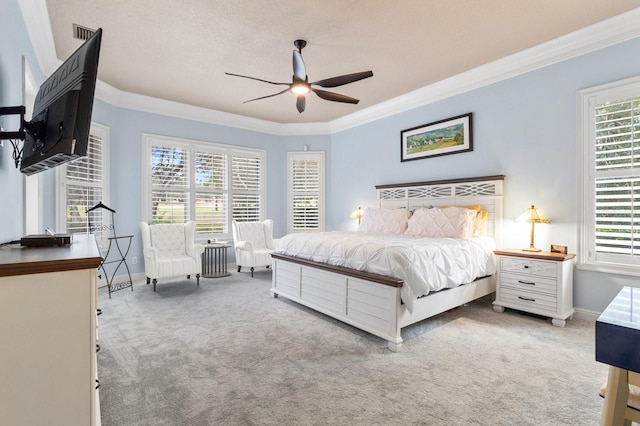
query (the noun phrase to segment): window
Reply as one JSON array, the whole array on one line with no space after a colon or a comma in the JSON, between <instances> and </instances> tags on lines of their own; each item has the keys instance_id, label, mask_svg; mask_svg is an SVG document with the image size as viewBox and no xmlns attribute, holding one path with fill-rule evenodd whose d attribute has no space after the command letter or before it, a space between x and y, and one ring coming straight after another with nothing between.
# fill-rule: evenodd
<instances>
[{"instance_id":1,"label":"window","mask_svg":"<svg viewBox=\"0 0 640 426\"><path fill-rule=\"evenodd\" d=\"M581 125L578 151L581 157L579 164L579 182L582 186L581 191L580 243L581 267L606 272L640 275L640 77L580 91L579 98Z\"/></svg>"},{"instance_id":2,"label":"window","mask_svg":"<svg viewBox=\"0 0 640 426\"><path fill-rule=\"evenodd\" d=\"M288 232L324 231L324 152L303 152L301 153L288 153L287 159L288 177Z\"/></svg>"},{"instance_id":3,"label":"window","mask_svg":"<svg viewBox=\"0 0 640 426\"><path fill-rule=\"evenodd\" d=\"M258 221L264 219L265 193L264 181L265 171L265 153L261 150L244 148L151 135L144 135L145 163L144 186L148 195L145 201L145 220L151 224L166 223L183 223L193 219L196 223L196 232L199 239L230 238L231 220L246 221Z\"/></svg>"},{"instance_id":4,"label":"window","mask_svg":"<svg viewBox=\"0 0 640 426\"><path fill-rule=\"evenodd\" d=\"M99 244L104 244L106 238L112 235L104 232L103 225L111 225L112 219L109 212L103 209L97 209L87 215L86 211L101 201L109 206L108 175L108 149L109 131L107 127L92 123L90 130L88 151L87 156L78 159L58 167L57 174L59 192L58 197L58 232L75 233L88 231L89 221Z\"/></svg>"}]
</instances>

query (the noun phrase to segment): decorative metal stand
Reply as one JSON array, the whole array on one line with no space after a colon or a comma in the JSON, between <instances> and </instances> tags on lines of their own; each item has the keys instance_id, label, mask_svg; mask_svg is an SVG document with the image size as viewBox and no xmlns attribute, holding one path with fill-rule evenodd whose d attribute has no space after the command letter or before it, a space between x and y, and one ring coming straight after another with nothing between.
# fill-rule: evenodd
<instances>
[{"instance_id":1,"label":"decorative metal stand","mask_svg":"<svg viewBox=\"0 0 640 426\"><path fill-rule=\"evenodd\" d=\"M104 232L109 230L113 232L113 236L108 238L108 246L102 262L98 268L100 278L104 277L107 283L109 298L111 298L111 293L122 289L129 288L133 291L133 285L130 271L126 262L126 257L130 249L133 235L117 236L115 230L115 210L108 207L101 202L87 210L87 214L90 232L95 232L99 231ZM112 220L111 225L101 225L92 227L89 213L99 208L107 210L111 212ZM116 275L122 266L126 272L125 280L115 283ZM107 266L111 270L111 274L107 270Z\"/></svg>"}]
</instances>

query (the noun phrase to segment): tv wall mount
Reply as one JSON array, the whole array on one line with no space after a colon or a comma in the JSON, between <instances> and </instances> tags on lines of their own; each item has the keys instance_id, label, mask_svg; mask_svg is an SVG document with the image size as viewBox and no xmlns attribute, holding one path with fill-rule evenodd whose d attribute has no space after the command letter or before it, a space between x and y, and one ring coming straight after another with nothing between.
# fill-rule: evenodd
<instances>
[{"instance_id":1,"label":"tv wall mount","mask_svg":"<svg viewBox=\"0 0 640 426\"><path fill-rule=\"evenodd\" d=\"M25 106L12 106L10 107L0 107L0 116L20 115L20 128L16 131L0 131L0 140L8 140L12 143L13 149L13 157L16 168L19 168L22 152L17 141L24 141L28 133L36 141L35 146L41 147L45 138L48 109L46 109L38 116L30 121L24 119L26 111Z\"/></svg>"}]
</instances>

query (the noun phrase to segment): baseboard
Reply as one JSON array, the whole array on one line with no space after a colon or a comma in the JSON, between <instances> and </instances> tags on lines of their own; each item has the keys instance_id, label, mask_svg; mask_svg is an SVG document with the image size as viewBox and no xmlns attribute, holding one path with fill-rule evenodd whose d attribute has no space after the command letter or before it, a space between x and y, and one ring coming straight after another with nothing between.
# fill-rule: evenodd
<instances>
[{"instance_id":1,"label":"baseboard","mask_svg":"<svg viewBox=\"0 0 640 426\"><path fill-rule=\"evenodd\" d=\"M574 318L591 321L591 322L595 322L599 316L600 316L601 312L593 311L579 308L575 308Z\"/></svg>"}]
</instances>

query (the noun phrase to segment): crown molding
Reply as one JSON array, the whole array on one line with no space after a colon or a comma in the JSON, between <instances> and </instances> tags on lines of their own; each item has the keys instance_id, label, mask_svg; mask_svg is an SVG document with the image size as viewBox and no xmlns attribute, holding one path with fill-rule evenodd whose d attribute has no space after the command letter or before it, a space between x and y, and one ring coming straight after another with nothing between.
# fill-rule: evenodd
<instances>
[{"instance_id":1,"label":"crown molding","mask_svg":"<svg viewBox=\"0 0 640 426\"><path fill-rule=\"evenodd\" d=\"M96 97L110 104L121 108L201 122L269 134L278 135L297 135L330 134L329 124L325 123L283 124L195 106L136 94L119 90L99 80L96 84Z\"/></svg>"},{"instance_id":2,"label":"crown molding","mask_svg":"<svg viewBox=\"0 0 640 426\"><path fill-rule=\"evenodd\" d=\"M635 38L640 36L640 7L541 44L462 73L326 123L278 123L135 94L119 90L101 81L96 84L96 97L110 104L123 108L276 135L313 135L332 134L397 114L482 87L519 75ZM44 74L49 76L62 62L55 57L55 48L45 0L18 0L37 59Z\"/></svg>"},{"instance_id":3,"label":"crown molding","mask_svg":"<svg viewBox=\"0 0 640 426\"><path fill-rule=\"evenodd\" d=\"M56 53L46 2L46 0L18 0L19 6L21 10L26 28L30 38L33 49L41 71L46 76L50 75L63 63L56 57Z\"/></svg>"},{"instance_id":4,"label":"crown molding","mask_svg":"<svg viewBox=\"0 0 640 426\"><path fill-rule=\"evenodd\" d=\"M635 38L640 36L640 8L627 12L511 55L416 90L330 122L332 133L341 131L400 113L523 74L560 62Z\"/></svg>"}]
</instances>

